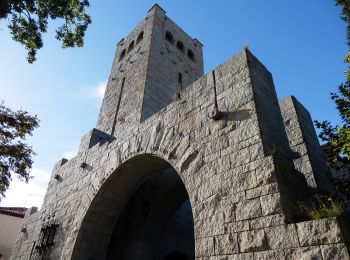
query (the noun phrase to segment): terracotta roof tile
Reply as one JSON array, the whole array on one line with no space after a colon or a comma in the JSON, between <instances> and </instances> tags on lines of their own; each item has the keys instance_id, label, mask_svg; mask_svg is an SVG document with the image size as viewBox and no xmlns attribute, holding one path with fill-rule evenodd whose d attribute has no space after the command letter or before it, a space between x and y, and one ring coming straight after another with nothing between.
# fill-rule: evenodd
<instances>
[{"instance_id":1,"label":"terracotta roof tile","mask_svg":"<svg viewBox=\"0 0 350 260\"><path fill-rule=\"evenodd\" d=\"M0 207L0 214L3 214L18 217L24 218L25 213L27 210L27 208L23 207Z\"/></svg>"}]
</instances>

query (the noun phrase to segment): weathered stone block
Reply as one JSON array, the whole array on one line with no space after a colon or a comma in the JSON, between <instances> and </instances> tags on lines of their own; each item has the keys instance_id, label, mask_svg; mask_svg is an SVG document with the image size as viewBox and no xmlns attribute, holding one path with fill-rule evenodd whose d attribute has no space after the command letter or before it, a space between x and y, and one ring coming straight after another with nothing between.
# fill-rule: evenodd
<instances>
[{"instance_id":1,"label":"weathered stone block","mask_svg":"<svg viewBox=\"0 0 350 260\"><path fill-rule=\"evenodd\" d=\"M247 190L246 191L246 198L249 199L250 199L266 195L278 192L278 185L277 183L273 183L271 184L270 184Z\"/></svg>"},{"instance_id":2,"label":"weathered stone block","mask_svg":"<svg viewBox=\"0 0 350 260\"><path fill-rule=\"evenodd\" d=\"M195 242L195 246L196 256L200 257L207 256L211 256L215 255L214 240L214 238L212 237L209 237L205 238L197 239Z\"/></svg>"},{"instance_id":3,"label":"weathered stone block","mask_svg":"<svg viewBox=\"0 0 350 260\"><path fill-rule=\"evenodd\" d=\"M236 218L237 220L241 220L259 217L262 216L260 201L259 197L255 199L247 200L243 202L237 203L236 208Z\"/></svg>"},{"instance_id":4,"label":"weathered stone block","mask_svg":"<svg viewBox=\"0 0 350 260\"><path fill-rule=\"evenodd\" d=\"M243 231L246 231L250 229L249 224L249 220L245 220L241 221L237 221L232 223L228 223L227 226L227 232L231 233Z\"/></svg>"},{"instance_id":5,"label":"weathered stone block","mask_svg":"<svg viewBox=\"0 0 350 260\"><path fill-rule=\"evenodd\" d=\"M258 229L272 226L276 226L285 224L285 215L282 213L277 214L268 216L266 216L249 220L251 229Z\"/></svg>"},{"instance_id":6,"label":"weathered stone block","mask_svg":"<svg viewBox=\"0 0 350 260\"><path fill-rule=\"evenodd\" d=\"M224 221L224 217L223 213L219 213L212 216L205 217L201 219L199 219L197 224L195 225L196 229L197 236L202 238L203 237L215 236L216 235L224 234L224 228L225 230Z\"/></svg>"},{"instance_id":7,"label":"weathered stone block","mask_svg":"<svg viewBox=\"0 0 350 260\"><path fill-rule=\"evenodd\" d=\"M254 259L254 254L252 253L243 253L239 254L235 254L231 256L230 255L228 259L231 260L250 260Z\"/></svg>"},{"instance_id":8,"label":"weathered stone block","mask_svg":"<svg viewBox=\"0 0 350 260\"><path fill-rule=\"evenodd\" d=\"M216 256L205 258L200 258L200 260L228 260L229 258L229 256L225 255L223 256Z\"/></svg>"},{"instance_id":9,"label":"weathered stone block","mask_svg":"<svg viewBox=\"0 0 350 260\"><path fill-rule=\"evenodd\" d=\"M235 193L228 195L225 197L224 196L225 200L225 201L229 201L229 203L236 203L242 201L244 201L246 197L245 196L245 192L243 191L241 192Z\"/></svg>"},{"instance_id":10,"label":"weathered stone block","mask_svg":"<svg viewBox=\"0 0 350 260\"><path fill-rule=\"evenodd\" d=\"M237 233L235 234L228 234L217 236L215 238L215 254L218 255L227 255L231 254L238 253L238 246Z\"/></svg>"},{"instance_id":11,"label":"weathered stone block","mask_svg":"<svg viewBox=\"0 0 350 260\"><path fill-rule=\"evenodd\" d=\"M267 243L268 249L281 249L285 248L298 247L299 245L297 233L296 228L293 224L289 225L285 225L267 228L265 230L267 239Z\"/></svg>"},{"instance_id":12,"label":"weathered stone block","mask_svg":"<svg viewBox=\"0 0 350 260\"><path fill-rule=\"evenodd\" d=\"M207 217L212 216L222 211L223 206L222 199L216 194L199 203L192 209L194 214L195 214L202 217L199 218L205 218L203 217L209 218ZM206 215L205 216L200 214L200 213L204 211L206 211ZM227 209L234 206L229 204L229 205L226 206Z\"/></svg>"},{"instance_id":13,"label":"weathered stone block","mask_svg":"<svg viewBox=\"0 0 350 260\"><path fill-rule=\"evenodd\" d=\"M265 250L267 249L266 244L266 240L265 233L263 229L259 229L261 230L256 230L243 232L239 234L239 239L240 251L243 252L252 252Z\"/></svg>"},{"instance_id":14,"label":"weathered stone block","mask_svg":"<svg viewBox=\"0 0 350 260\"><path fill-rule=\"evenodd\" d=\"M306 247L294 248L285 250L285 255L286 259L296 260L305 259L312 259L316 260L317 259L321 260L322 258L321 251L319 247L317 246L314 246L310 247Z\"/></svg>"},{"instance_id":15,"label":"weathered stone block","mask_svg":"<svg viewBox=\"0 0 350 260\"><path fill-rule=\"evenodd\" d=\"M350 259L348 251L345 245L346 244L341 243L339 244L322 245L320 246L322 254L324 260L348 260Z\"/></svg>"},{"instance_id":16,"label":"weathered stone block","mask_svg":"<svg viewBox=\"0 0 350 260\"><path fill-rule=\"evenodd\" d=\"M326 219L314 220L310 221L302 222L296 224L299 240L301 246L305 246L325 244L338 243L343 241L343 239L340 228L339 223L336 218L328 218Z\"/></svg>"},{"instance_id":17,"label":"weathered stone block","mask_svg":"<svg viewBox=\"0 0 350 260\"><path fill-rule=\"evenodd\" d=\"M225 223L234 222L235 220L235 206L231 205L224 207L224 212L223 210L224 215L224 219Z\"/></svg>"},{"instance_id":18,"label":"weathered stone block","mask_svg":"<svg viewBox=\"0 0 350 260\"><path fill-rule=\"evenodd\" d=\"M234 170L232 170L230 174L230 172L227 174L231 177L226 180L224 180L224 184L225 183L229 186L233 193L234 192L238 192L256 187L257 186L256 181L255 171L241 173Z\"/></svg>"},{"instance_id":19,"label":"weathered stone block","mask_svg":"<svg viewBox=\"0 0 350 260\"><path fill-rule=\"evenodd\" d=\"M274 183L278 182L277 181L277 179L275 169L257 169L256 171L257 185L264 185Z\"/></svg>"},{"instance_id":20,"label":"weathered stone block","mask_svg":"<svg viewBox=\"0 0 350 260\"><path fill-rule=\"evenodd\" d=\"M282 210L280 200L281 200L280 195L279 193L275 193L273 194L272 194L260 197L261 206L263 215L269 215L278 213L282 212Z\"/></svg>"},{"instance_id":21,"label":"weathered stone block","mask_svg":"<svg viewBox=\"0 0 350 260\"><path fill-rule=\"evenodd\" d=\"M254 259L265 260L285 260L284 254L283 250L268 250L270 251L255 252L254 255Z\"/></svg>"}]
</instances>

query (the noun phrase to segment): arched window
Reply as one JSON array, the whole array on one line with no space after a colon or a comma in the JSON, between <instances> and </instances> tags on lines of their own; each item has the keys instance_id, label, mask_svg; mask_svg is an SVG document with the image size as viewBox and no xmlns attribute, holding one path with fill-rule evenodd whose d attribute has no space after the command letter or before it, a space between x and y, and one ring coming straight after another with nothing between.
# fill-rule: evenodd
<instances>
[{"instance_id":1,"label":"arched window","mask_svg":"<svg viewBox=\"0 0 350 260\"><path fill-rule=\"evenodd\" d=\"M133 49L134 45L134 41L132 41L129 46L128 48L128 52L129 52Z\"/></svg>"},{"instance_id":2,"label":"arched window","mask_svg":"<svg viewBox=\"0 0 350 260\"><path fill-rule=\"evenodd\" d=\"M182 52L184 52L184 44L180 41L178 41L176 45L178 49Z\"/></svg>"},{"instance_id":3,"label":"arched window","mask_svg":"<svg viewBox=\"0 0 350 260\"><path fill-rule=\"evenodd\" d=\"M174 44L174 39L172 34L168 31L167 31L165 35L166 40L172 44Z\"/></svg>"},{"instance_id":4,"label":"arched window","mask_svg":"<svg viewBox=\"0 0 350 260\"><path fill-rule=\"evenodd\" d=\"M189 49L187 53L187 56L194 62L195 62L195 58L194 53L193 51Z\"/></svg>"},{"instance_id":5,"label":"arched window","mask_svg":"<svg viewBox=\"0 0 350 260\"><path fill-rule=\"evenodd\" d=\"M119 59L120 62L125 56L126 50L124 49L121 53Z\"/></svg>"},{"instance_id":6,"label":"arched window","mask_svg":"<svg viewBox=\"0 0 350 260\"><path fill-rule=\"evenodd\" d=\"M136 43L137 44L141 41L142 41L144 34L143 30L142 33L141 31L137 38Z\"/></svg>"}]
</instances>

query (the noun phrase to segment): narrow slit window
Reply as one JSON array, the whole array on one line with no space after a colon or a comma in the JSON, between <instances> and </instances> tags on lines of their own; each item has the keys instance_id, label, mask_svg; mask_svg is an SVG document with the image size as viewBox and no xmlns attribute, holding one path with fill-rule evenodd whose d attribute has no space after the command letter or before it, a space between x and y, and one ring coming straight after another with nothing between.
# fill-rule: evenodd
<instances>
[{"instance_id":1,"label":"narrow slit window","mask_svg":"<svg viewBox=\"0 0 350 260\"><path fill-rule=\"evenodd\" d=\"M143 30L138 36L137 39L136 44L137 44L142 41L144 34Z\"/></svg>"},{"instance_id":2,"label":"narrow slit window","mask_svg":"<svg viewBox=\"0 0 350 260\"><path fill-rule=\"evenodd\" d=\"M179 72L178 75L178 82L180 86L181 90L182 89L182 85L183 77L182 73Z\"/></svg>"},{"instance_id":3,"label":"narrow slit window","mask_svg":"<svg viewBox=\"0 0 350 260\"><path fill-rule=\"evenodd\" d=\"M119 111L120 104L122 96L125 83L125 78L126 80L125 76L122 80L122 82L120 90L118 99L117 103L116 110L113 122L111 133L111 135L114 135L116 125L117 121L117 119Z\"/></svg>"},{"instance_id":4,"label":"narrow slit window","mask_svg":"<svg viewBox=\"0 0 350 260\"><path fill-rule=\"evenodd\" d=\"M184 52L184 44L180 41L178 41L176 46L177 46L178 49L182 52Z\"/></svg>"},{"instance_id":5,"label":"narrow slit window","mask_svg":"<svg viewBox=\"0 0 350 260\"><path fill-rule=\"evenodd\" d=\"M125 52L126 54L125 48L121 53L119 59L120 62L125 56Z\"/></svg>"},{"instance_id":6,"label":"narrow slit window","mask_svg":"<svg viewBox=\"0 0 350 260\"><path fill-rule=\"evenodd\" d=\"M194 53L192 50L188 50L187 55L193 62L195 62L195 58Z\"/></svg>"},{"instance_id":7,"label":"narrow slit window","mask_svg":"<svg viewBox=\"0 0 350 260\"><path fill-rule=\"evenodd\" d=\"M173 44L174 44L174 39L172 34L168 31L167 31L165 35L166 40L170 43Z\"/></svg>"},{"instance_id":8,"label":"narrow slit window","mask_svg":"<svg viewBox=\"0 0 350 260\"><path fill-rule=\"evenodd\" d=\"M134 41L132 41L129 46L128 48L128 52L130 52L134 47Z\"/></svg>"}]
</instances>

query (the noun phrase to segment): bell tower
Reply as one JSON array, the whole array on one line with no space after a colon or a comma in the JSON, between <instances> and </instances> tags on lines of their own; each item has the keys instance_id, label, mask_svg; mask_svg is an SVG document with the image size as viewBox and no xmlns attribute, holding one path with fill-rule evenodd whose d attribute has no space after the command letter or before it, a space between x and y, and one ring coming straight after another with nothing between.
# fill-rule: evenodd
<instances>
[{"instance_id":1,"label":"bell tower","mask_svg":"<svg viewBox=\"0 0 350 260\"><path fill-rule=\"evenodd\" d=\"M202 44L197 40L192 38L166 16L164 10L156 4L149 10L147 15L129 35L118 43L116 52L96 128L118 138L118 129L122 129L127 136L131 135L136 130L139 123L144 121L172 102L179 94L185 88L203 75Z\"/></svg>"}]
</instances>

